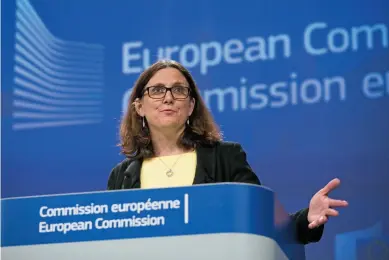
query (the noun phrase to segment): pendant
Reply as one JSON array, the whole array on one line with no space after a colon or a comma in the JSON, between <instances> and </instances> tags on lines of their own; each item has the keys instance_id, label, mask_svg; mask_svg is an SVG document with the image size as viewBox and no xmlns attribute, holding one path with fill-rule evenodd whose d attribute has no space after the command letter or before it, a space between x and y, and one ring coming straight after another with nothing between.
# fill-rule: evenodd
<instances>
[{"instance_id":1,"label":"pendant","mask_svg":"<svg viewBox=\"0 0 389 260\"><path fill-rule=\"evenodd\" d=\"M173 176L173 172L172 169L169 169L166 173L167 176L169 177Z\"/></svg>"}]
</instances>

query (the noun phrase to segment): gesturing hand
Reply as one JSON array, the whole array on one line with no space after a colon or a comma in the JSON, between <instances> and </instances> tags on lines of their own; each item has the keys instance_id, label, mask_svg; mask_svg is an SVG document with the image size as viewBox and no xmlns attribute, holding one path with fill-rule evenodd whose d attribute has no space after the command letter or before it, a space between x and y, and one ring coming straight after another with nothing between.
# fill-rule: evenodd
<instances>
[{"instance_id":1,"label":"gesturing hand","mask_svg":"<svg viewBox=\"0 0 389 260\"><path fill-rule=\"evenodd\" d=\"M339 212L333 208L338 207L343 207L348 206L348 202L344 200L337 200L329 198L328 195L330 192L340 185L340 180L336 178L331 180L328 184L316 193L311 199L309 207L308 216L308 222L311 223L307 226L311 229L322 225L328 221L329 216L338 216Z\"/></svg>"}]
</instances>

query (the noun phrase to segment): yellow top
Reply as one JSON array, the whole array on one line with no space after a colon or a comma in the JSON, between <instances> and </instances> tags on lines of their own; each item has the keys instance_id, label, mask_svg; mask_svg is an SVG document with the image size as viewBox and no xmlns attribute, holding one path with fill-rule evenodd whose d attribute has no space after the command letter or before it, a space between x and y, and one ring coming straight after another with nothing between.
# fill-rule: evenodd
<instances>
[{"instance_id":1,"label":"yellow top","mask_svg":"<svg viewBox=\"0 0 389 260\"><path fill-rule=\"evenodd\" d=\"M178 155L164 156L149 159L145 159L142 164L141 173L141 188L159 188L166 187L189 186L193 184L196 168L197 161L196 152L194 151Z\"/></svg>"}]
</instances>

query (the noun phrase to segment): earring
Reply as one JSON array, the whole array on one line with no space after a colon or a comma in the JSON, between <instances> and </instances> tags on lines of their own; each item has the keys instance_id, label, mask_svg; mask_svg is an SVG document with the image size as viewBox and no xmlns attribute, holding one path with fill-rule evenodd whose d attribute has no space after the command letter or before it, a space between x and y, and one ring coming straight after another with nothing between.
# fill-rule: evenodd
<instances>
[{"instance_id":1,"label":"earring","mask_svg":"<svg viewBox=\"0 0 389 260\"><path fill-rule=\"evenodd\" d=\"M145 127L145 119L146 118L142 117L142 125L144 129Z\"/></svg>"},{"instance_id":2,"label":"earring","mask_svg":"<svg viewBox=\"0 0 389 260\"><path fill-rule=\"evenodd\" d=\"M190 123L189 119L187 119L187 125L191 124Z\"/></svg>"}]
</instances>

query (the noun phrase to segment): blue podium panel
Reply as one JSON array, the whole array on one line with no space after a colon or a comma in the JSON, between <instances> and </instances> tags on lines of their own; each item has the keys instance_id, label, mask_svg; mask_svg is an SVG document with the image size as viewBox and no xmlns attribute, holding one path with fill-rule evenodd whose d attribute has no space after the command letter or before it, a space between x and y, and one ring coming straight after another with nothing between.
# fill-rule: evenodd
<instances>
[{"instance_id":1,"label":"blue podium panel","mask_svg":"<svg viewBox=\"0 0 389 260\"><path fill-rule=\"evenodd\" d=\"M118 259L270 259L304 259L303 246L295 244L289 221L279 221L279 210L272 191L261 186L241 184L215 184L176 188L114 191L4 199L2 201L2 246L4 260L19 259L91 259L95 260Z\"/></svg>"}]
</instances>

